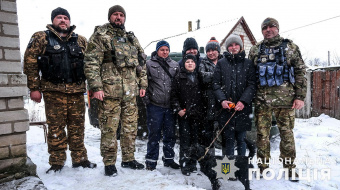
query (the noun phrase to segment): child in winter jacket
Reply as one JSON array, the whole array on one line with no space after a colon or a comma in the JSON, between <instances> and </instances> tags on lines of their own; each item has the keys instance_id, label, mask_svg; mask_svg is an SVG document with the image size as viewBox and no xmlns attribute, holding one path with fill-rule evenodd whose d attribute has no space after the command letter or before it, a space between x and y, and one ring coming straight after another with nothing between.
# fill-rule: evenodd
<instances>
[{"instance_id":1,"label":"child in winter jacket","mask_svg":"<svg viewBox=\"0 0 340 190\"><path fill-rule=\"evenodd\" d=\"M196 164L198 159L203 155L199 153L199 149L204 149L203 142L205 141L204 122L201 117L205 115L204 101L202 95L202 88L199 80L198 79L198 75L195 70L196 64L196 57L190 54L186 54L183 58L184 67L181 70L179 74L175 76L172 86L171 97L171 101L172 107L178 117L180 141L180 158L179 162L181 167L181 170L184 175L190 175L190 173L197 171ZM213 156L208 155L209 159L203 159L199 162L201 166L201 170L210 180L213 186L220 186L216 178L216 172L211 168L216 166L216 161Z\"/></svg>"}]
</instances>

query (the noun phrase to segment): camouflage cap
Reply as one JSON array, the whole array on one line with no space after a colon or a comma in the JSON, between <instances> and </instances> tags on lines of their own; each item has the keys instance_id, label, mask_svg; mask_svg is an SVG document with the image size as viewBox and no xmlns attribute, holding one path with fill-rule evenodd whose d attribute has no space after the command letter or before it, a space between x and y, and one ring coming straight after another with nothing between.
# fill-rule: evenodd
<instances>
[{"instance_id":1,"label":"camouflage cap","mask_svg":"<svg viewBox=\"0 0 340 190\"><path fill-rule=\"evenodd\" d=\"M111 7L108 12L108 20L110 20L111 15L116 12L122 12L126 18L126 13L123 7L119 5L115 5Z\"/></svg>"},{"instance_id":2,"label":"camouflage cap","mask_svg":"<svg viewBox=\"0 0 340 190\"><path fill-rule=\"evenodd\" d=\"M273 18L269 17L267 18L262 22L261 26L261 30L265 27L269 26L273 26L277 27L278 31L279 29L279 24L277 20Z\"/></svg>"}]
</instances>

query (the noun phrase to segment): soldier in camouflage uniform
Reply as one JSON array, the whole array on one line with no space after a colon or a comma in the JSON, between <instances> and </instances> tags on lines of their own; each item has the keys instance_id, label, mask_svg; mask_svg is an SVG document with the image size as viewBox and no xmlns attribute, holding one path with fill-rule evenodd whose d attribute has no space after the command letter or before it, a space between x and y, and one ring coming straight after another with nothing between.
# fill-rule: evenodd
<instances>
[{"instance_id":1,"label":"soldier in camouflage uniform","mask_svg":"<svg viewBox=\"0 0 340 190\"><path fill-rule=\"evenodd\" d=\"M87 43L84 37L74 33L75 26L70 26L70 16L67 10L59 7L53 10L51 16L52 24L47 26L48 30L37 32L33 35L29 43L24 56L24 72L27 76L29 92L32 100L39 103L43 94L46 116L48 127L48 151L50 154L49 163L52 167L46 172L53 171L59 171L63 168L66 157L67 143L71 152L73 167L93 168L97 165L88 161L86 149L84 145L84 123L85 105L83 92L85 92L85 78L83 68L83 56ZM65 132L65 126L67 126L68 133ZM41 71L42 76L38 75Z\"/></svg>"},{"instance_id":2,"label":"soldier in camouflage uniform","mask_svg":"<svg viewBox=\"0 0 340 190\"><path fill-rule=\"evenodd\" d=\"M283 161L283 167L289 169L289 177L295 176L298 177L296 173L292 173L291 169L295 168L294 161L296 154L294 136L293 132L295 115L295 109L301 109L304 105L304 100L306 92L305 66L298 46L290 40L280 37L279 32L279 23L273 18L266 18L263 22L261 27L264 40L252 47L249 54L249 58L253 61L257 69L258 88L255 100L255 118L257 129L257 147L258 145L257 157L263 162L258 164L261 172L269 166L266 162L270 157L270 145L269 136L271 125L272 112L274 112L279 130L281 139L280 146L280 157Z\"/></svg>"},{"instance_id":3,"label":"soldier in camouflage uniform","mask_svg":"<svg viewBox=\"0 0 340 190\"><path fill-rule=\"evenodd\" d=\"M109 9L108 16L109 23L96 27L94 32L90 39L85 55L85 73L90 90L93 91L93 97L100 100L99 107L99 120L101 131L101 153L105 167L105 175L109 176L113 176L117 175L117 170L115 166L117 154L117 147L116 132L121 119L121 131L120 142L122 153L122 162L120 166L135 169L143 169L144 165L137 162L134 157L135 145L135 140L137 133L137 110L136 97L139 93L141 97L145 96L145 90L147 86L147 78L145 64L144 52L137 39L132 32L126 32L124 26L126 15L125 10L120 5L115 5Z\"/></svg>"}]
</instances>

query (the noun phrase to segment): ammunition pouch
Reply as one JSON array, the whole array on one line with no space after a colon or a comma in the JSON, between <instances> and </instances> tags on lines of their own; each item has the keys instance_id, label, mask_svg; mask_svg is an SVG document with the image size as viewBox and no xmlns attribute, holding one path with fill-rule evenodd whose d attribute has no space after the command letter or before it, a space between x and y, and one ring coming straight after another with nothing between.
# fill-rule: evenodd
<instances>
[{"instance_id":1,"label":"ammunition pouch","mask_svg":"<svg viewBox=\"0 0 340 190\"><path fill-rule=\"evenodd\" d=\"M293 84L295 83L294 71L294 67L287 65L287 62L284 49L285 50L287 46L287 41L284 41L280 46L272 48L262 47L265 45L261 44L259 50L259 54L257 62L257 75L260 82L260 86L269 86L269 87L282 85L285 81L289 82Z\"/></svg>"}]
</instances>

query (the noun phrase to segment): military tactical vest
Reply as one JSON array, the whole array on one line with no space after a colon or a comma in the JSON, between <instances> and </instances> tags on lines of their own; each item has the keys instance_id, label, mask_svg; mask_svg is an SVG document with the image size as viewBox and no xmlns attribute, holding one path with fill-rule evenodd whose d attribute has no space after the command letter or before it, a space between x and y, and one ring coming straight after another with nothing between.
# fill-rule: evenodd
<instances>
[{"instance_id":1,"label":"military tactical vest","mask_svg":"<svg viewBox=\"0 0 340 190\"><path fill-rule=\"evenodd\" d=\"M38 64L42 74L42 78L55 84L62 83L71 83L75 82L79 84L85 81L85 77L83 68L85 63L83 62L84 56L77 42L78 38L78 34L72 33L71 38L67 41L61 41L55 34L48 30L46 32L45 30L47 43L44 55L38 57Z\"/></svg>"},{"instance_id":2,"label":"military tactical vest","mask_svg":"<svg viewBox=\"0 0 340 190\"><path fill-rule=\"evenodd\" d=\"M139 65L138 58L138 52L137 48L133 45L132 41L133 41L132 37L128 35L125 35L122 37L115 35L112 37L111 44L112 49L113 50L104 52L104 58L103 63L112 62L119 68L128 67L136 67Z\"/></svg>"},{"instance_id":3,"label":"military tactical vest","mask_svg":"<svg viewBox=\"0 0 340 190\"><path fill-rule=\"evenodd\" d=\"M286 39L284 39L280 46L272 47L267 47L262 43L259 48L259 51L257 63L257 75L260 82L260 86L269 86L269 87L282 85L285 81L289 82L293 84L295 83L294 72L294 67L287 64L286 51L287 45L289 41Z\"/></svg>"}]
</instances>

